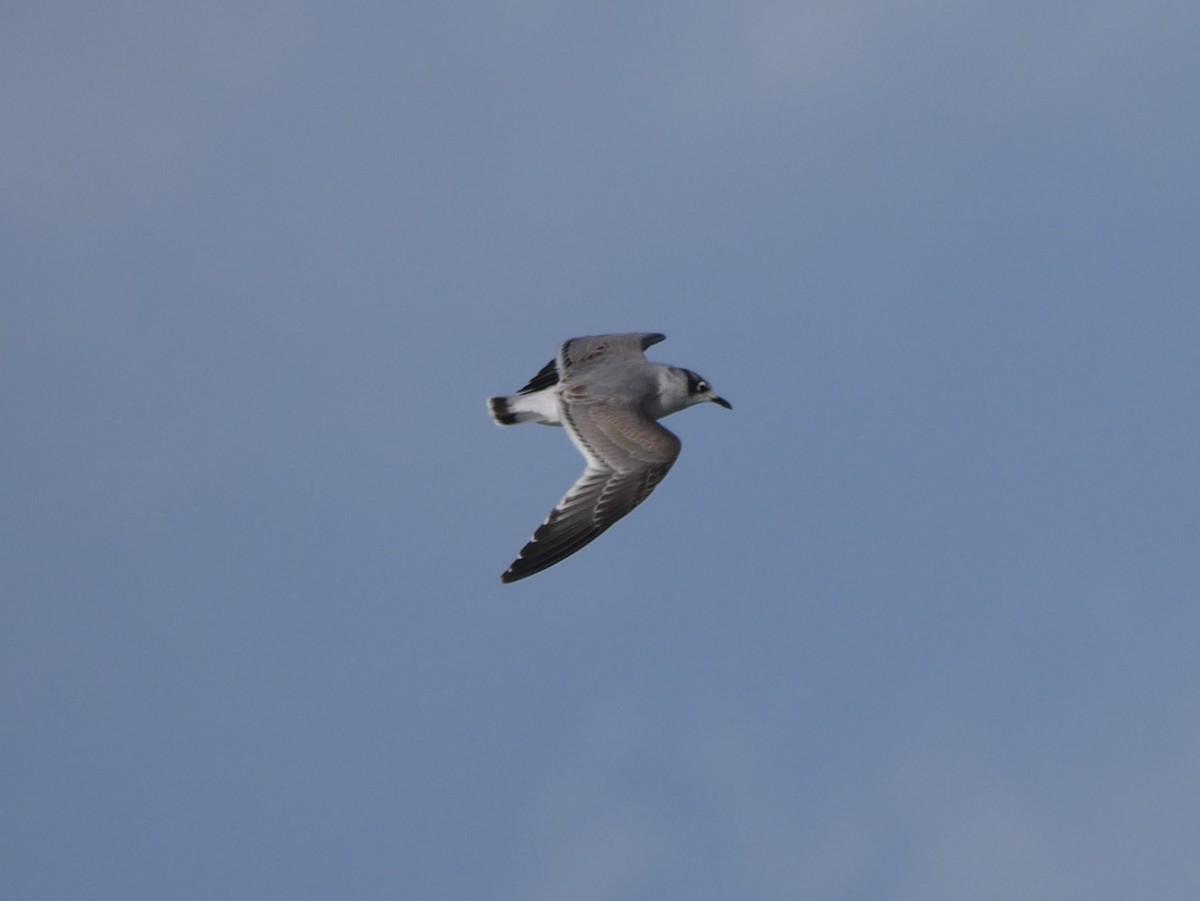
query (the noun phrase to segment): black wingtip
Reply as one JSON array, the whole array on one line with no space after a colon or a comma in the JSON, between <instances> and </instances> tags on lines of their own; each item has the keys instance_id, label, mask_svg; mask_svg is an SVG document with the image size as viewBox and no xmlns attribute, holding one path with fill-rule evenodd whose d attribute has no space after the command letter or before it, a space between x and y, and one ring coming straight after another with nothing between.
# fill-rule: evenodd
<instances>
[{"instance_id":1,"label":"black wingtip","mask_svg":"<svg viewBox=\"0 0 1200 901\"><path fill-rule=\"evenodd\" d=\"M518 558L511 563L508 569L501 574L500 579L502 583L509 584L524 579L541 571L549 565L541 566L531 566L527 560L522 556L518 556Z\"/></svg>"},{"instance_id":2,"label":"black wingtip","mask_svg":"<svg viewBox=\"0 0 1200 901\"><path fill-rule=\"evenodd\" d=\"M556 359L552 359L521 389L517 393L522 395L536 392L557 384L560 379Z\"/></svg>"}]
</instances>

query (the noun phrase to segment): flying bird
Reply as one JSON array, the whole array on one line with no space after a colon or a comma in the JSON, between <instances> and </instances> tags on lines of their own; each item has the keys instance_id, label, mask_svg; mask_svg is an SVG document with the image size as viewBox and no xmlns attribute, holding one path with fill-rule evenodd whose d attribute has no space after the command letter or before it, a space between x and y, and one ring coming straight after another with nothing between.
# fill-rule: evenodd
<instances>
[{"instance_id":1,"label":"flying bird","mask_svg":"<svg viewBox=\"0 0 1200 901\"><path fill-rule=\"evenodd\" d=\"M644 350L666 338L660 333L623 333L574 338L560 344L557 354L516 395L488 398L488 408L496 424L511 425L528 422L566 427L566 432L586 460L585 469L500 578L507 584L537 573L575 553L644 501L673 466L682 446L679 438L656 421L668 415L701 402L711 402L732 410L731 404L714 393L711 385L694 371L646 360Z\"/></svg>"}]
</instances>

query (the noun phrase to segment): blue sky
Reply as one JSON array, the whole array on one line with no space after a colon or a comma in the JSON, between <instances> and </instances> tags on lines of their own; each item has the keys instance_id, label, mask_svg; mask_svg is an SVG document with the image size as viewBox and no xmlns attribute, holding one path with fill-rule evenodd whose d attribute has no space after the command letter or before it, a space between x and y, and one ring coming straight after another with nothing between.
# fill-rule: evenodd
<instances>
[{"instance_id":1,"label":"blue sky","mask_svg":"<svg viewBox=\"0 0 1200 901\"><path fill-rule=\"evenodd\" d=\"M1198 401L1200 11L1185 3L787 3L527 3L24 4L8 12L0 43L3 421L0 895L24 899L782 899L1194 899L1200 890L1194 835L1200 812ZM582 465L560 431L495 428L483 398L519 388L568 336L636 329L669 335L649 356L699 370L735 408L699 407L669 420L685 448L669 478L639 511L563 565L511 586L497 578Z\"/></svg>"}]
</instances>

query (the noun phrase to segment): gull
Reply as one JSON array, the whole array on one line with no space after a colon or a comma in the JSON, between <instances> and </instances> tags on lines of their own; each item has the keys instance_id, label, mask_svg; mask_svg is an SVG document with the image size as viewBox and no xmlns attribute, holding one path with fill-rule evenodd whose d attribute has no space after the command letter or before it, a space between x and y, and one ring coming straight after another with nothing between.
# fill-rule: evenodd
<instances>
[{"instance_id":1,"label":"gull","mask_svg":"<svg viewBox=\"0 0 1200 901\"><path fill-rule=\"evenodd\" d=\"M682 449L680 439L656 420L698 403L711 402L732 410L731 404L714 393L711 385L694 371L646 360L644 350L666 339L664 334L640 332L580 337L562 342L556 355L516 395L488 398L488 408L495 423L506 426L529 422L563 427L587 463L584 471L551 512L500 579L507 584L550 568L586 545L645 500L667 474Z\"/></svg>"}]
</instances>

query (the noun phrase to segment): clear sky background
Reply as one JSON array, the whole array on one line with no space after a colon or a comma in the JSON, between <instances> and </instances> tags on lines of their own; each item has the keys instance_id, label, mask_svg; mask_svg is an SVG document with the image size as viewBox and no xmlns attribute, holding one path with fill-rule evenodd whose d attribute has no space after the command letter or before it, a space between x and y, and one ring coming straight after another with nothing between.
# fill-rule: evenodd
<instances>
[{"instance_id":1,"label":"clear sky background","mask_svg":"<svg viewBox=\"0 0 1200 901\"><path fill-rule=\"evenodd\" d=\"M2 527L0 578L0 896L20 901L346 899L821 899L1187 901L1200 897L1200 376L1200 7L1190 2L719 2L79 3L10 3L0 35ZM569 336L636 329L669 335L649 356L699 370L735 408L693 408L667 421L685 445L673 473L636 513L565 564L513 586L497 578L582 466L562 431L493 426L483 399L520 388Z\"/></svg>"}]
</instances>

